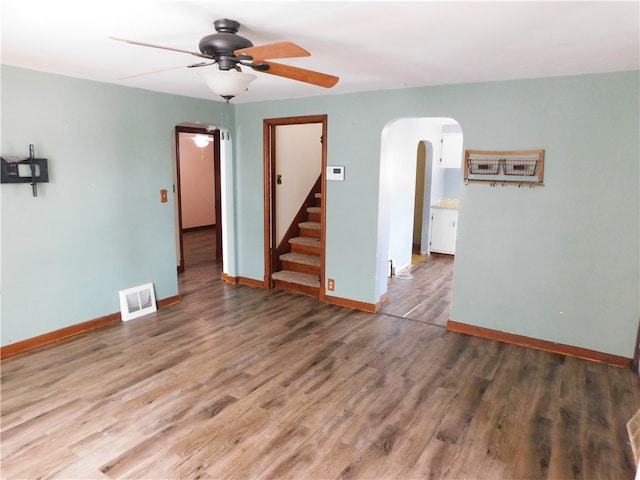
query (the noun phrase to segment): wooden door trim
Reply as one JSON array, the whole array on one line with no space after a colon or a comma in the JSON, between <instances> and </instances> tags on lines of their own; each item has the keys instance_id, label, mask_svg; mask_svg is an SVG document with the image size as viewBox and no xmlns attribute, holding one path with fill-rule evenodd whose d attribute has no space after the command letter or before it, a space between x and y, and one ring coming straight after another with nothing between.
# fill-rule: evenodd
<instances>
[{"instance_id":1,"label":"wooden door trim","mask_svg":"<svg viewBox=\"0 0 640 480\"><path fill-rule=\"evenodd\" d=\"M180 185L181 180L180 171L180 150L179 133L192 133L208 135L212 135L214 139L213 146L214 172L215 207L216 229L216 262L222 262L223 255L222 246L222 226L221 197L221 176L220 153L220 133L218 129L211 131L204 128L181 126L176 126L174 130L175 141L176 177L174 186L177 204L178 228L179 243L178 247L180 260L177 269L180 274L185 271L184 259L184 251L181 190Z\"/></svg>"},{"instance_id":2,"label":"wooden door trim","mask_svg":"<svg viewBox=\"0 0 640 480\"><path fill-rule=\"evenodd\" d=\"M320 280L319 301L325 301L326 290L325 289L325 267L326 223L326 178L327 156L327 115L323 115L322 123L321 156L322 157L321 176L321 244L322 252L320 260Z\"/></svg>"},{"instance_id":3,"label":"wooden door trim","mask_svg":"<svg viewBox=\"0 0 640 480\"><path fill-rule=\"evenodd\" d=\"M640 323L639 325L636 340L634 354L631 365L632 370L637 374L640 375Z\"/></svg>"},{"instance_id":4,"label":"wooden door trim","mask_svg":"<svg viewBox=\"0 0 640 480\"><path fill-rule=\"evenodd\" d=\"M263 195L264 213L263 211L264 253L265 271L263 281L263 287L269 289L273 288L273 284L272 275L274 267L271 252L274 247L275 236L271 227L275 222L273 218L275 214L271 211L272 199L275 195L275 186L272 180L274 176L275 166L271 160L275 155L275 126L278 124L266 118L263 122Z\"/></svg>"},{"instance_id":5,"label":"wooden door trim","mask_svg":"<svg viewBox=\"0 0 640 480\"><path fill-rule=\"evenodd\" d=\"M177 267L178 272L181 273L185 271L184 260L184 250L182 228L182 209L181 190L180 185L181 181L180 164L180 144L179 133L182 132L185 127L176 126L174 130L174 137L176 165L176 176L174 188L177 204L178 227L179 249L179 263Z\"/></svg>"},{"instance_id":6,"label":"wooden door trim","mask_svg":"<svg viewBox=\"0 0 640 480\"><path fill-rule=\"evenodd\" d=\"M216 222L216 263L222 263L223 259L222 221L221 167L220 142L220 132L217 128L213 133L214 143L213 147L214 173L215 216Z\"/></svg>"},{"instance_id":7,"label":"wooden door trim","mask_svg":"<svg viewBox=\"0 0 640 480\"><path fill-rule=\"evenodd\" d=\"M322 248L320 272L320 284L319 299L323 301L325 296L324 277L324 265L325 226L325 200L324 196L326 181L325 177L327 157L327 122L328 118L326 114L316 115L263 119L263 161L264 183L264 282L264 287L269 289L273 287L272 275L275 263L274 258L276 248L275 241L275 215L273 198L275 198L275 164L272 160L275 156L275 127L285 125L321 123L322 127L321 157L322 155L321 176L322 213L321 242Z\"/></svg>"}]
</instances>

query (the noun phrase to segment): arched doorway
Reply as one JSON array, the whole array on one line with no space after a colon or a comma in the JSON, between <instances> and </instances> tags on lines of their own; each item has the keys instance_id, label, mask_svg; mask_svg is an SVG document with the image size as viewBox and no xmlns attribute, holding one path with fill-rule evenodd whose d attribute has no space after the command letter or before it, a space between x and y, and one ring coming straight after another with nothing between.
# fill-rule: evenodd
<instances>
[{"instance_id":1,"label":"arched doorway","mask_svg":"<svg viewBox=\"0 0 640 480\"><path fill-rule=\"evenodd\" d=\"M452 118L436 117L406 118L393 120L386 125L382 133L381 147L377 261L376 268L376 299L383 298L387 291L387 275L390 259L398 271L411 265L413 241L417 162L415 157L419 143L427 143L432 146L433 166L431 173L430 195L423 200L426 208L443 196L444 182L444 169L439 165L443 134L454 133L463 133L460 124Z\"/></svg>"}]
</instances>

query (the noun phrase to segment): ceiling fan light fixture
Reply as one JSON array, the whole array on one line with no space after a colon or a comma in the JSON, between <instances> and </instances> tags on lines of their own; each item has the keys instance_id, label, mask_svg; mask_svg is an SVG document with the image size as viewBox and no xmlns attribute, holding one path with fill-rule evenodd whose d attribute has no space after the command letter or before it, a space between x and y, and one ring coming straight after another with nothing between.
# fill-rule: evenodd
<instances>
[{"instance_id":1,"label":"ceiling fan light fixture","mask_svg":"<svg viewBox=\"0 0 640 480\"><path fill-rule=\"evenodd\" d=\"M237 34L240 24L236 20L220 19L213 22L216 33L205 36L199 41L199 51L190 51L172 47L113 37L109 38L131 44L189 54L207 60L185 66L189 68L198 68L209 89L227 101L246 91L250 83L258 77L254 75L242 72L239 67L243 66L261 72L331 89L339 81L338 77L289 65L272 62L271 59L303 57L311 56L308 51L291 42L285 41L258 46L254 46L251 41Z\"/></svg>"},{"instance_id":2,"label":"ceiling fan light fixture","mask_svg":"<svg viewBox=\"0 0 640 480\"><path fill-rule=\"evenodd\" d=\"M227 70L220 70L215 67L200 72L210 90L228 101L232 98L246 91L251 82L255 80L258 76L249 73L239 72L235 69Z\"/></svg>"}]
</instances>

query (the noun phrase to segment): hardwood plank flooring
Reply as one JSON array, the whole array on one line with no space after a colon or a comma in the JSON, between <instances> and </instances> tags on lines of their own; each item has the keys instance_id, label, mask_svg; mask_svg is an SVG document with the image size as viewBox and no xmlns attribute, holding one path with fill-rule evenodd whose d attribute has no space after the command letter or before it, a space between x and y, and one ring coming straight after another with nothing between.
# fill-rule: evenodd
<instances>
[{"instance_id":1,"label":"hardwood plank flooring","mask_svg":"<svg viewBox=\"0 0 640 480\"><path fill-rule=\"evenodd\" d=\"M391 315L446 327L449 317L453 272L453 255L433 254L428 256L413 256L418 261L402 272L397 272L396 276L390 278L388 285L388 301L383 304L381 312Z\"/></svg>"},{"instance_id":2,"label":"hardwood plank flooring","mask_svg":"<svg viewBox=\"0 0 640 480\"><path fill-rule=\"evenodd\" d=\"M625 424L640 407L640 379L630 370L448 332L440 320L447 315L452 261L446 256L435 257L412 269L413 280L391 279L390 300L381 313L370 314L321 303L312 298L280 291L228 285L220 280L220 268L208 253L210 230L186 234L186 272L179 277L182 302L153 314L1 361L1 478L154 478L247 479L252 478L332 479L633 479L634 463Z\"/></svg>"}]
</instances>

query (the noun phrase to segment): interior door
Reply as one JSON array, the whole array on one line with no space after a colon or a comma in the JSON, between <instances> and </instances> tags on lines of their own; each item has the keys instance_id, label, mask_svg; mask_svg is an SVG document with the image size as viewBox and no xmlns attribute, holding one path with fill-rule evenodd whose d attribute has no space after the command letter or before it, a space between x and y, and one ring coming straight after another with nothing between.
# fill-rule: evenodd
<instances>
[{"instance_id":1,"label":"interior door","mask_svg":"<svg viewBox=\"0 0 640 480\"><path fill-rule=\"evenodd\" d=\"M184 253L182 208L181 169L181 163L183 155L181 157L180 138L180 134L185 133L209 135L214 139L206 148L213 148L213 158L215 206L215 233L216 241L215 258L216 262L221 263L223 258L222 239L221 184L220 155L220 133L218 129L211 131L204 128L200 128L177 126L175 127L176 169L176 179L175 190L177 205L176 213L177 217L177 231L179 255L177 268L178 272L184 272L185 268Z\"/></svg>"},{"instance_id":2,"label":"interior door","mask_svg":"<svg viewBox=\"0 0 640 480\"><path fill-rule=\"evenodd\" d=\"M285 208L280 208L277 199L282 196L282 191L295 183L298 175L294 172L284 175L278 172L278 139L279 131L282 127L306 124L320 124L322 137L320 174L322 175L322 191L324 195L324 174L326 167L326 115L318 115L314 116L293 117L264 120L264 202L265 206L264 215L264 241L265 273L264 284L265 288L273 288L273 281L271 275L275 271L277 263L276 251L278 244L278 216L285 214ZM324 255L321 255L321 285L323 285L324 271ZM323 208L322 221L321 242L324 246L324 209ZM299 208L300 204L296 205L287 205L288 208ZM324 288L321 288L321 297L323 297Z\"/></svg>"}]
</instances>

